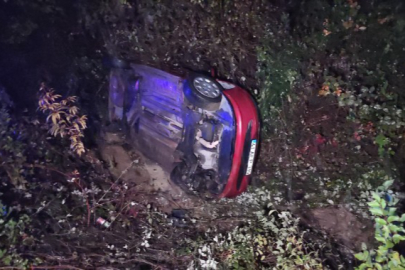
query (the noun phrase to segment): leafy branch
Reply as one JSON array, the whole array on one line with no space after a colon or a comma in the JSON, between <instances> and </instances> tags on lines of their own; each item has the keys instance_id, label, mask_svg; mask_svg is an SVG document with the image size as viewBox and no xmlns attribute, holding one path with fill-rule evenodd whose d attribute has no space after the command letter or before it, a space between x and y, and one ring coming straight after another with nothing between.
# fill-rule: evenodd
<instances>
[{"instance_id":1,"label":"leafy branch","mask_svg":"<svg viewBox=\"0 0 405 270\"><path fill-rule=\"evenodd\" d=\"M47 122L51 124L49 131L55 137L59 135L62 137L68 136L70 140L70 147L77 155L81 156L85 151L84 145L82 141L83 131L87 126L86 122L87 118L86 115L78 116L79 109L75 104L78 98L74 96L70 96L63 100L61 95L56 94L52 88L48 88L43 82L39 91L40 95L38 104L40 110L45 113L48 113Z\"/></svg>"}]
</instances>

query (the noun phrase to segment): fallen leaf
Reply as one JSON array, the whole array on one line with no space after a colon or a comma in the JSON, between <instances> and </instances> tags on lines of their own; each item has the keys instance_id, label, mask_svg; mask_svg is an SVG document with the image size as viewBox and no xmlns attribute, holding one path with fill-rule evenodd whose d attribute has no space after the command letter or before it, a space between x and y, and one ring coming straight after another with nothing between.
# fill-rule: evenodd
<instances>
[{"instance_id":1,"label":"fallen leaf","mask_svg":"<svg viewBox=\"0 0 405 270\"><path fill-rule=\"evenodd\" d=\"M329 94L331 93L328 91L326 91L322 89L318 92L319 97L320 96L325 96Z\"/></svg>"},{"instance_id":2,"label":"fallen leaf","mask_svg":"<svg viewBox=\"0 0 405 270\"><path fill-rule=\"evenodd\" d=\"M384 24L385 23L391 19L391 16L389 16L384 18L378 19L378 23L380 24Z\"/></svg>"},{"instance_id":3,"label":"fallen leaf","mask_svg":"<svg viewBox=\"0 0 405 270\"><path fill-rule=\"evenodd\" d=\"M357 0L348 0L348 4L349 4L351 8L354 8L358 5Z\"/></svg>"},{"instance_id":4,"label":"fallen leaf","mask_svg":"<svg viewBox=\"0 0 405 270\"><path fill-rule=\"evenodd\" d=\"M327 36L331 34L333 32L326 30L328 29L324 29L323 32L324 36Z\"/></svg>"},{"instance_id":5,"label":"fallen leaf","mask_svg":"<svg viewBox=\"0 0 405 270\"><path fill-rule=\"evenodd\" d=\"M330 94L329 87L328 85L323 85L323 86L319 92L318 93L319 96L325 96Z\"/></svg>"},{"instance_id":6,"label":"fallen leaf","mask_svg":"<svg viewBox=\"0 0 405 270\"><path fill-rule=\"evenodd\" d=\"M316 134L315 137L316 137L315 142L317 145L320 145L325 143L326 142L326 138L324 137L320 134Z\"/></svg>"},{"instance_id":7,"label":"fallen leaf","mask_svg":"<svg viewBox=\"0 0 405 270\"><path fill-rule=\"evenodd\" d=\"M353 21L351 20L347 21L345 21L342 23L345 29L348 29L352 27L353 25Z\"/></svg>"}]
</instances>

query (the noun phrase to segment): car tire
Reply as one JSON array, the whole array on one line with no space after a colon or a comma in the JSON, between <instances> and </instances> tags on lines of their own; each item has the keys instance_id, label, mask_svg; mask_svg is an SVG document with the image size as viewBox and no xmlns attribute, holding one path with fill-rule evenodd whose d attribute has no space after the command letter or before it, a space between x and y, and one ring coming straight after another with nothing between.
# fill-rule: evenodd
<instances>
[{"instance_id":1,"label":"car tire","mask_svg":"<svg viewBox=\"0 0 405 270\"><path fill-rule=\"evenodd\" d=\"M187 185L190 169L187 165L185 161L180 161L182 162L175 163L173 168L170 174L170 180L175 184L181 188L184 192L190 195L192 194L189 189Z\"/></svg>"},{"instance_id":2,"label":"car tire","mask_svg":"<svg viewBox=\"0 0 405 270\"><path fill-rule=\"evenodd\" d=\"M186 80L184 84L184 94L187 100L193 105L199 108L207 110L212 111L219 109L222 98L222 93L223 89L221 85L217 81L211 77L205 75L194 73L189 76Z\"/></svg>"},{"instance_id":3,"label":"car tire","mask_svg":"<svg viewBox=\"0 0 405 270\"><path fill-rule=\"evenodd\" d=\"M184 181L182 181L183 179L182 178L185 173L186 169L186 165L184 161L183 162L179 162L174 164L174 168L172 170L170 174L170 178L175 184L179 185Z\"/></svg>"}]
</instances>

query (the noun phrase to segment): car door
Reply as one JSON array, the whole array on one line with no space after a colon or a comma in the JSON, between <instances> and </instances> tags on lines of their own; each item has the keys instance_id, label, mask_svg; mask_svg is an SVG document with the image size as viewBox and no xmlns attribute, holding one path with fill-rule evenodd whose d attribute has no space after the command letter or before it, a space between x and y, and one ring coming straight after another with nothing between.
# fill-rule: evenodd
<instances>
[{"instance_id":1,"label":"car door","mask_svg":"<svg viewBox=\"0 0 405 270\"><path fill-rule=\"evenodd\" d=\"M139 104L129 111L128 117L132 127L134 139L136 139L138 144L138 148L141 148L144 154L165 166L170 167L173 160L173 154L182 137L183 125L182 115L183 105L182 78L153 68L141 65L133 65L136 77L140 78L137 83L137 90L134 91L140 94Z\"/></svg>"}]
</instances>

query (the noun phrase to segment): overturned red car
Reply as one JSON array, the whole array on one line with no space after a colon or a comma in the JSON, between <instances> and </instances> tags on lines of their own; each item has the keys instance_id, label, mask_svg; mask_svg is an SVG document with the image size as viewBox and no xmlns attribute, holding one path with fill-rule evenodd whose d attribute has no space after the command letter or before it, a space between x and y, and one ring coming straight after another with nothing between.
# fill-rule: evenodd
<instances>
[{"instance_id":1,"label":"overturned red car","mask_svg":"<svg viewBox=\"0 0 405 270\"><path fill-rule=\"evenodd\" d=\"M171 74L148 66L129 63L120 62L110 71L109 100L109 115L111 121L123 121L128 128L130 142L145 155L158 163L169 172L172 181L183 188L200 192L209 192L217 197L235 197L246 190L251 176L258 150L260 125L258 109L254 100L247 91L231 83L220 80L204 74L192 73L185 76Z\"/></svg>"}]
</instances>

